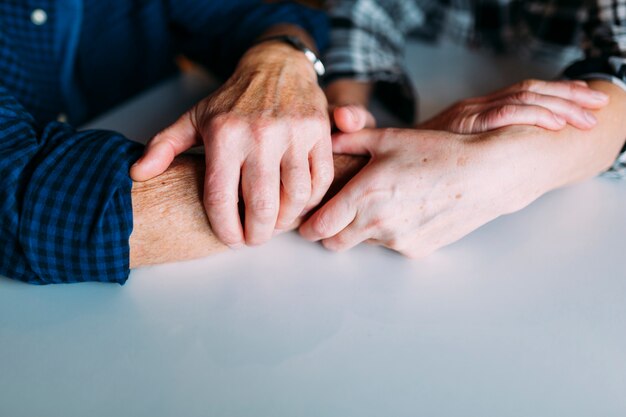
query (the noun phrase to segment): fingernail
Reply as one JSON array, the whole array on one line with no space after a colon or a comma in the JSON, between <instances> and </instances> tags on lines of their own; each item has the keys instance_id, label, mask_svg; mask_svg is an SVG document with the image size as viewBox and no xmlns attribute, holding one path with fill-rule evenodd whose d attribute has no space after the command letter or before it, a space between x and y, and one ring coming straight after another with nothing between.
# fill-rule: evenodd
<instances>
[{"instance_id":1,"label":"fingernail","mask_svg":"<svg viewBox=\"0 0 626 417\"><path fill-rule=\"evenodd\" d=\"M593 91L591 95L593 100L595 101L602 102L607 101L609 97L606 94L599 91Z\"/></svg>"},{"instance_id":2,"label":"fingernail","mask_svg":"<svg viewBox=\"0 0 626 417\"><path fill-rule=\"evenodd\" d=\"M584 112L584 115L585 119L589 124L594 125L597 123L597 119L596 118L592 113L588 112Z\"/></svg>"},{"instance_id":3,"label":"fingernail","mask_svg":"<svg viewBox=\"0 0 626 417\"><path fill-rule=\"evenodd\" d=\"M566 123L565 119L560 116L555 114L554 117L555 121L560 125L564 125Z\"/></svg>"},{"instance_id":4,"label":"fingernail","mask_svg":"<svg viewBox=\"0 0 626 417\"><path fill-rule=\"evenodd\" d=\"M350 116L353 122L357 122L358 121L358 117L355 108L352 106L348 106L347 108L349 111Z\"/></svg>"}]
</instances>

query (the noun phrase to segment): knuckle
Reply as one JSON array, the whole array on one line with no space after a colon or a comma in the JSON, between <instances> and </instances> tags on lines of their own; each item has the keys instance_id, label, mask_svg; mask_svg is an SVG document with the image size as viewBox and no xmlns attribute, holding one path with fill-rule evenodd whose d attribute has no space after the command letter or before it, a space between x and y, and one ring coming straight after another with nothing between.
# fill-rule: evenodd
<instances>
[{"instance_id":1,"label":"knuckle","mask_svg":"<svg viewBox=\"0 0 626 417\"><path fill-rule=\"evenodd\" d=\"M325 188L330 185L334 178L334 166L332 161L322 160L317 163L315 167L315 173L318 180Z\"/></svg>"},{"instance_id":2,"label":"knuckle","mask_svg":"<svg viewBox=\"0 0 626 417\"><path fill-rule=\"evenodd\" d=\"M345 241L343 237L339 236L336 236L331 239L327 239L322 241L322 245L327 249L335 252L339 252L343 250L345 246Z\"/></svg>"},{"instance_id":3,"label":"knuckle","mask_svg":"<svg viewBox=\"0 0 626 417\"><path fill-rule=\"evenodd\" d=\"M276 215L278 208L277 203L271 199L263 198L258 198L260 199L255 199L250 202L250 207L253 212L258 219L263 220L270 220Z\"/></svg>"},{"instance_id":4,"label":"knuckle","mask_svg":"<svg viewBox=\"0 0 626 417\"><path fill-rule=\"evenodd\" d=\"M232 117L226 113L222 113L224 114L219 114L212 117L207 121L207 128L213 132L217 132L228 125Z\"/></svg>"},{"instance_id":5,"label":"knuckle","mask_svg":"<svg viewBox=\"0 0 626 417\"><path fill-rule=\"evenodd\" d=\"M523 90L518 92L514 93L513 98L516 101L524 103L530 103L534 101L535 97L536 97L534 93L527 90Z\"/></svg>"},{"instance_id":6,"label":"knuckle","mask_svg":"<svg viewBox=\"0 0 626 417\"><path fill-rule=\"evenodd\" d=\"M325 184L330 184L332 181L334 177L334 167L332 163L333 162L325 162L321 164L320 169L319 176L321 181Z\"/></svg>"},{"instance_id":7,"label":"knuckle","mask_svg":"<svg viewBox=\"0 0 626 417\"><path fill-rule=\"evenodd\" d=\"M571 81L567 81L566 80L565 85L567 89L567 92L569 95L573 95L581 93L585 88Z\"/></svg>"},{"instance_id":8,"label":"knuckle","mask_svg":"<svg viewBox=\"0 0 626 417\"><path fill-rule=\"evenodd\" d=\"M450 125L451 130L458 133L471 133L475 131L475 129L479 128L478 125L479 113L474 113L476 114L463 115L453 120Z\"/></svg>"},{"instance_id":9,"label":"knuckle","mask_svg":"<svg viewBox=\"0 0 626 417\"><path fill-rule=\"evenodd\" d=\"M233 201L232 197L229 193L222 191L211 191L204 194L204 203L206 208L220 207L228 204Z\"/></svg>"},{"instance_id":10,"label":"knuckle","mask_svg":"<svg viewBox=\"0 0 626 417\"><path fill-rule=\"evenodd\" d=\"M228 136L233 132L239 132L247 128L247 122L239 116L227 113L223 113L211 117L207 123L207 127L210 133L218 139L223 139Z\"/></svg>"},{"instance_id":11,"label":"knuckle","mask_svg":"<svg viewBox=\"0 0 626 417\"><path fill-rule=\"evenodd\" d=\"M328 219L325 214L321 214L312 222L311 226L314 233L319 236L326 236L330 230L329 223Z\"/></svg>"},{"instance_id":12,"label":"knuckle","mask_svg":"<svg viewBox=\"0 0 626 417\"><path fill-rule=\"evenodd\" d=\"M247 245L252 246L258 246L262 245L271 239L269 237L259 236L249 236L251 237L247 237L246 241Z\"/></svg>"},{"instance_id":13,"label":"knuckle","mask_svg":"<svg viewBox=\"0 0 626 417\"><path fill-rule=\"evenodd\" d=\"M241 237L231 231L222 231L218 233L216 230L216 233L221 242L229 246L241 243Z\"/></svg>"},{"instance_id":14,"label":"knuckle","mask_svg":"<svg viewBox=\"0 0 626 417\"><path fill-rule=\"evenodd\" d=\"M517 106L509 104L505 104L497 108L497 109L495 113L495 117L499 119L510 119L510 118L514 117L517 112Z\"/></svg>"},{"instance_id":15,"label":"knuckle","mask_svg":"<svg viewBox=\"0 0 626 417\"><path fill-rule=\"evenodd\" d=\"M540 81L536 79L532 78L534 79L527 79L521 82L519 87L523 90L531 90L531 91L539 86Z\"/></svg>"},{"instance_id":16,"label":"knuckle","mask_svg":"<svg viewBox=\"0 0 626 417\"><path fill-rule=\"evenodd\" d=\"M386 228L386 221L383 217L379 216L375 216L367 222L366 226L366 230L372 234L378 234L379 232L383 232Z\"/></svg>"},{"instance_id":17,"label":"knuckle","mask_svg":"<svg viewBox=\"0 0 626 417\"><path fill-rule=\"evenodd\" d=\"M406 246L406 243L402 239L395 237L394 237L387 241L388 242L384 245L388 248L401 253L403 252Z\"/></svg>"},{"instance_id":18,"label":"knuckle","mask_svg":"<svg viewBox=\"0 0 626 417\"><path fill-rule=\"evenodd\" d=\"M290 198L293 202L298 203L304 204L309 200L311 193L311 189L310 184L301 183L294 187L290 194Z\"/></svg>"}]
</instances>

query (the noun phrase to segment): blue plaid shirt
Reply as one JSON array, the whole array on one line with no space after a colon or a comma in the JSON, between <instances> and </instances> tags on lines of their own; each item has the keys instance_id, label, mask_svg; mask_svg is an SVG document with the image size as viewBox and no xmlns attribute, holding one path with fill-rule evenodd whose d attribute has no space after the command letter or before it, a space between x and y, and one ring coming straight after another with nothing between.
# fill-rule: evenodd
<instances>
[{"instance_id":1,"label":"blue plaid shirt","mask_svg":"<svg viewBox=\"0 0 626 417\"><path fill-rule=\"evenodd\" d=\"M0 275L38 284L87 281L91 280L124 283L129 273L129 237L132 230L131 181L128 176L129 166L142 154L142 147L115 132L96 130L77 132L70 124L79 124L176 72L173 57L181 53L223 75L228 74L247 47L264 31L275 24L289 23L301 26L314 36L320 46L326 42L326 21L323 14L293 3L252 0L207 1L195 0L0 0ZM69 123L56 122L61 112Z\"/></svg>"}]
</instances>

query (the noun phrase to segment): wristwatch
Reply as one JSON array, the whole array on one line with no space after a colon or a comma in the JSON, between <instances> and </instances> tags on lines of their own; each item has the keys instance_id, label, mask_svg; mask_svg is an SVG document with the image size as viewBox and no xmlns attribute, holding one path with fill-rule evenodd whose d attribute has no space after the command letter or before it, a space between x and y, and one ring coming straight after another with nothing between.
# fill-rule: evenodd
<instances>
[{"instance_id":1,"label":"wristwatch","mask_svg":"<svg viewBox=\"0 0 626 417\"><path fill-rule=\"evenodd\" d=\"M289 35L277 35L263 38L255 42L253 45L257 45L261 43L272 41L277 41L289 44L294 48L304 53L305 57L310 61L318 77L322 77L326 71L324 66L322 62L315 53L302 42L297 36Z\"/></svg>"}]
</instances>

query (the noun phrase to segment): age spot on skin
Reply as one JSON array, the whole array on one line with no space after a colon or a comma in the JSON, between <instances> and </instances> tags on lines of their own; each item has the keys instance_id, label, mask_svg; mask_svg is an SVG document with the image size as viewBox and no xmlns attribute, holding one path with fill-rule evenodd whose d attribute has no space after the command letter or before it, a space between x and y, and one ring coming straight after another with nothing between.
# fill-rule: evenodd
<instances>
[{"instance_id":1,"label":"age spot on skin","mask_svg":"<svg viewBox=\"0 0 626 417\"><path fill-rule=\"evenodd\" d=\"M422 162L425 163L429 162L428 161L428 159L427 158L423 158Z\"/></svg>"},{"instance_id":2,"label":"age spot on skin","mask_svg":"<svg viewBox=\"0 0 626 417\"><path fill-rule=\"evenodd\" d=\"M463 156L462 156L457 159L457 166L462 167L466 165L468 161L468 158Z\"/></svg>"},{"instance_id":3,"label":"age spot on skin","mask_svg":"<svg viewBox=\"0 0 626 417\"><path fill-rule=\"evenodd\" d=\"M455 196L455 200L456 198L457 200L462 198L462 194L458 193L460 194L456 194Z\"/></svg>"}]
</instances>

